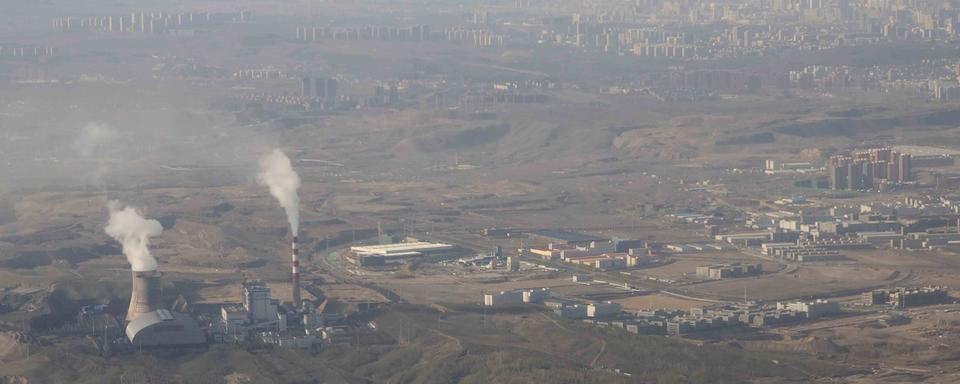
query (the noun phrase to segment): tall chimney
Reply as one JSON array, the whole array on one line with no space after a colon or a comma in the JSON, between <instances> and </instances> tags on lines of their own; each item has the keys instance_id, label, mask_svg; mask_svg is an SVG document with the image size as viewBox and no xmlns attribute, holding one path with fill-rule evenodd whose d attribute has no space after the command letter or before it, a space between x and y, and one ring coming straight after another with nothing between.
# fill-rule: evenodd
<instances>
[{"instance_id":1,"label":"tall chimney","mask_svg":"<svg viewBox=\"0 0 960 384\"><path fill-rule=\"evenodd\" d=\"M298 237L294 235L292 242L292 300L295 308L300 308L301 303L299 271L298 250Z\"/></svg>"},{"instance_id":2,"label":"tall chimney","mask_svg":"<svg viewBox=\"0 0 960 384\"><path fill-rule=\"evenodd\" d=\"M161 308L162 296L161 298L160 273L155 270L152 271L132 271L132 291L126 321L129 322L142 314L154 311Z\"/></svg>"}]
</instances>

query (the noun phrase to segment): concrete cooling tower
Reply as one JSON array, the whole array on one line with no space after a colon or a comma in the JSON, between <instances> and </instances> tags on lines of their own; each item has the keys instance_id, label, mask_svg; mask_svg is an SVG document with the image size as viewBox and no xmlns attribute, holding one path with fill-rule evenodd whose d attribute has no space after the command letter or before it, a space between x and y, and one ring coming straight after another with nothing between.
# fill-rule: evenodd
<instances>
[{"instance_id":1,"label":"concrete cooling tower","mask_svg":"<svg viewBox=\"0 0 960 384\"><path fill-rule=\"evenodd\" d=\"M160 278L161 274L157 271L132 271L132 288L130 302L128 309L126 320L128 322L143 314L155 311L162 308L161 302L162 300L161 293Z\"/></svg>"}]
</instances>

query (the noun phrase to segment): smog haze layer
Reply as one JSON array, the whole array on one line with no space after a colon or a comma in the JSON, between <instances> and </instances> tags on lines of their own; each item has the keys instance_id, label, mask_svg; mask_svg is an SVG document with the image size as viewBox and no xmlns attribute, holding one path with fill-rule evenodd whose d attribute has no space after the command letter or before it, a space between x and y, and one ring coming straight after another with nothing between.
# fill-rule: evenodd
<instances>
[{"instance_id":1,"label":"smog haze layer","mask_svg":"<svg viewBox=\"0 0 960 384\"><path fill-rule=\"evenodd\" d=\"M956 302L960 280L960 58L957 1L793 0L768 1L628 0L462 0L0 1L0 383L790 383L951 383L960 381L960 307Z\"/></svg>"}]
</instances>

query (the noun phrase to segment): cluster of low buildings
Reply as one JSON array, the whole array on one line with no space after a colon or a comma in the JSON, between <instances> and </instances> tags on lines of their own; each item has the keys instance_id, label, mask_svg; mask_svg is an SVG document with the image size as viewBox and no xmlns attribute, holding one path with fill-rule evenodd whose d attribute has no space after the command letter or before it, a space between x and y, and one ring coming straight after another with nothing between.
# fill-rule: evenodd
<instances>
[{"instance_id":1,"label":"cluster of low buildings","mask_svg":"<svg viewBox=\"0 0 960 384\"><path fill-rule=\"evenodd\" d=\"M649 248L642 247L625 249L625 251L619 251L620 248L613 244L593 244L585 246L553 244L552 243L543 248L529 248L530 253L540 256L546 260L559 260L567 263L581 265L603 270L611 270L635 267L648 263L651 259L651 252Z\"/></svg>"},{"instance_id":2,"label":"cluster of low buildings","mask_svg":"<svg viewBox=\"0 0 960 384\"><path fill-rule=\"evenodd\" d=\"M610 270L634 267L646 264L650 261L653 253L647 242L643 240L614 239L610 240L589 235L566 231L556 230L541 230L528 233L532 237L547 242L546 246L529 248L528 250L531 254L539 256L545 260L557 260L573 264L581 265L603 270Z\"/></svg>"},{"instance_id":3,"label":"cluster of low buildings","mask_svg":"<svg viewBox=\"0 0 960 384\"><path fill-rule=\"evenodd\" d=\"M716 240L739 246L759 246L765 243L774 242L785 242L796 241L799 237L798 233L793 232L770 230L766 230L758 232L735 233L723 234L719 234L715 236Z\"/></svg>"},{"instance_id":4,"label":"cluster of low buildings","mask_svg":"<svg viewBox=\"0 0 960 384\"><path fill-rule=\"evenodd\" d=\"M960 233L930 233L920 232L918 233L909 233L892 240L892 246L896 248L903 249L917 250L922 249L930 249L954 247L960 245Z\"/></svg>"},{"instance_id":5,"label":"cluster of low buildings","mask_svg":"<svg viewBox=\"0 0 960 384\"><path fill-rule=\"evenodd\" d=\"M864 305L889 305L899 308L904 308L945 303L951 300L947 288L940 286L929 286L925 287L900 287L892 289L879 289L864 293L861 300Z\"/></svg>"},{"instance_id":6,"label":"cluster of low buildings","mask_svg":"<svg viewBox=\"0 0 960 384\"><path fill-rule=\"evenodd\" d=\"M846 259L845 255L841 253L842 250L861 249L869 249L874 248L874 244L861 239L852 239L842 238L840 239L802 240L791 243L766 243L761 245L761 250L765 255L776 257L784 261L803 262L837 261Z\"/></svg>"},{"instance_id":7,"label":"cluster of low buildings","mask_svg":"<svg viewBox=\"0 0 960 384\"><path fill-rule=\"evenodd\" d=\"M822 300L800 301L781 303L774 305L743 304L737 305L720 305L708 307L695 307L688 311L678 310L650 310L621 315L614 319L584 319L599 326L622 328L631 333L677 336L737 326L747 326L757 328L795 322L840 314L841 309L838 303Z\"/></svg>"},{"instance_id":8,"label":"cluster of low buildings","mask_svg":"<svg viewBox=\"0 0 960 384\"><path fill-rule=\"evenodd\" d=\"M762 264L758 263L728 263L726 264L719 264L700 266L696 268L696 276L704 279L719 280L729 278L752 276L757 276L762 274Z\"/></svg>"},{"instance_id":9,"label":"cluster of low buildings","mask_svg":"<svg viewBox=\"0 0 960 384\"><path fill-rule=\"evenodd\" d=\"M751 230L744 232L721 233L716 227L710 229L717 233L713 237L718 241L744 247L758 247L763 254L792 262L811 262L844 260L848 252L884 247L911 249L960 248L960 198L949 196L921 196L917 197L906 197L898 201L883 201L828 207L819 207L809 204L799 208L787 207L780 210L749 213L743 224Z\"/></svg>"},{"instance_id":10,"label":"cluster of low buildings","mask_svg":"<svg viewBox=\"0 0 960 384\"><path fill-rule=\"evenodd\" d=\"M551 293L550 288L538 288L534 289L530 289L507 291L502 291L497 293L483 294L483 305L489 307L509 306L513 305L542 303L551 297Z\"/></svg>"},{"instance_id":11,"label":"cluster of low buildings","mask_svg":"<svg viewBox=\"0 0 960 384\"><path fill-rule=\"evenodd\" d=\"M537 288L508 291L502 291L498 293L483 294L483 304L487 307L502 307L529 304L542 304L552 309L557 316L565 319L608 318L616 317L621 314L622 308L620 304L607 301L586 304L568 300L551 298L551 288Z\"/></svg>"},{"instance_id":12,"label":"cluster of low buildings","mask_svg":"<svg viewBox=\"0 0 960 384\"><path fill-rule=\"evenodd\" d=\"M566 319L608 319L620 316L622 312L622 306L617 303L606 301L608 302L591 303L587 304L579 303L573 303L557 300L559 301L550 301L543 303L553 310L556 316Z\"/></svg>"},{"instance_id":13,"label":"cluster of low buildings","mask_svg":"<svg viewBox=\"0 0 960 384\"><path fill-rule=\"evenodd\" d=\"M665 252L680 253L689 253L716 252L730 250L734 247L718 243L683 243L679 244L667 244L662 247Z\"/></svg>"}]
</instances>

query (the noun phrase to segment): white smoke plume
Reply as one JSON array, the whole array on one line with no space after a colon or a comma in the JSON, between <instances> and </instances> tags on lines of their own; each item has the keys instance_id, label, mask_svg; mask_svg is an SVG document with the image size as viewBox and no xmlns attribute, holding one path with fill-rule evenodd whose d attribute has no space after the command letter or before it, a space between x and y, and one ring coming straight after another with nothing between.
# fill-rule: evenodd
<instances>
[{"instance_id":1,"label":"white smoke plume","mask_svg":"<svg viewBox=\"0 0 960 384\"><path fill-rule=\"evenodd\" d=\"M260 171L258 175L258 182L269 188L271 194L275 197L286 212L292 234L296 236L298 232L299 222L299 197L297 191L301 184L301 180L297 173L292 168L290 159L279 149L274 149L272 152L260 158Z\"/></svg>"},{"instance_id":2,"label":"white smoke plume","mask_svg":"<svg viewBox=\"0 0 960 384\"><path fill-rule=\"evenodd\" d=\"M156 220L143 218L136 208L129 206L124 207L120 202L113 200L108 203L110 218L104 232L122 244L122 250L134 271L152 271L157 269L157 262L148 249L149 238L159 236L163 230L162 225Z\"/></svg>"},{"instance_id":3,"label":"white smoke plume","mask_svg":"<svg viewBox=\"0 0 960 384\"><path fill-rule=\"evenodd\" d=\"M106 152L109 147L115 144L119 136L117 131L107 124L91 123L86 124L81 130L73 145L74 150L85 160L91 160L95 162L96 166L91 176L93 184L105 189L105 182L104 178L108 172L107 157Z\"/></svg>"},{"instance_id":4,"label":"white smoke plume","mask_svg":"<svg viewBox=\"0 0 960 384\"><path fill-rule=\"evenodd\" d=\"M80 134L75 140L73 144L75 150L82 156L86 158L90 158L95 156L118 137L118 133L110 125L95 123L88 123L81 129Z\"/></svg>"}]
</instances>

